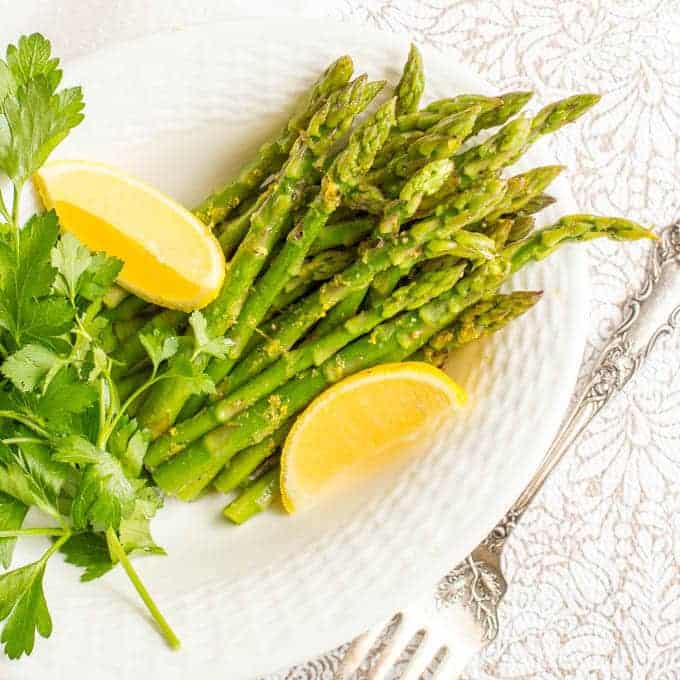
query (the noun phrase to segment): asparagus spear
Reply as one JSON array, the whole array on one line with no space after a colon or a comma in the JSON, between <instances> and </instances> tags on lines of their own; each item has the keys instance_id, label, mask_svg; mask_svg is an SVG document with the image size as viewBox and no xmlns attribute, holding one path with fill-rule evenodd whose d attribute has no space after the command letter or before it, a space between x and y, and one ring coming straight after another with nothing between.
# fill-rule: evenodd
<instances>
[{"instance_id":1,"label":"asparagus spear","mask_svg":"<svg viewBox=\"0 0 680 680\"><path fill-rule=\"evenodd\" d=\"M301 297L313 287L315 283L329 279L350 265L357 255L354 249L339 249L323 251L308 259L303 265L298 273L287 282L272 304L270 311L277 312Z\"/></svg>"},{"instance_id":2,"label":"asparagus spear","mask_svg":"<svg viewBox=\"0 0 680 680\"><path fill-rule=\"evenodd\" d=\"M521 291L505 295L500 294L481 301L465 310L450 327L434 335L424 347L407 359L424 361L439 367L443 366L450 351L501 330L511 321L523 314L536 304L541 296L542 292L525 292ZM290 421L285 425L263 441L236 454L215 480L215 487L220 491L227 493L236 489L253 473L261 462L271 455L281 446L290 428ZM249 501L253 486L258 483L259 478L247 485L241 496L226 507L224 513L230 520L232 516L243 517L242 521L263 510L268 504L255 505ZM270 484L275 485L280 480L272 478ZM249 512L242 512L247 507Z\"/></svg>"},{"instance_id":3,"label":"asparagus spear","mask_svg":"<svg viewBox=\"0 0 680 680\"><path fill-rule=\"evenodd\" d=\"M460 95L455 97L433 103L424 110L404 115L398 117L396 126L397 132L422 131L427 130L445 118L453 114L459 113L474 106L480 106L483 112L499 107L502 103L501 99L479 95ZM436 104L437 111L428 109Z\"/></svg>"},{"instance_id":4,"label":"asparagus spear","mask_svg":"<svg viewBox=\"0 0 680 680\"><path fill-rule=\"evenodd\" d=\"M101 313L112 322L121 321L126 321L134 318L139 315L153 310L154 306L150 304L146 301L133 295L129 295L116 306Z\"/></svg>"},{"instance_id":5,"label":"asparagus spear","mask_svg":"<svg viewBox=\"0 0 680 680\"><path fill-rule=\"evenodd\" d=\"M520 213L513 219L511 228L506 240L506 243L512 243L526 238L533 230L535 226L535 220L532 215L525 215Z\"/></svg>"},{"instance_id":6,"label":"asparagus spear","mask_svg":"<svg viewBox=\"0 0 680 680\"><path fill-rule=\"evenodd\" d=\"M385 166L396 156L406 151L410 145L423 136L425 132L417 130L406 132L393 132L388 139L381 150L376 156L373 166L374 169L379 169Z\"/></svg>"},{"instance_id":7,"label":"asparagus spear","mask_svg":"<svg viewBox=\"0 0 680 680\"><path fill-rule=\"evenodd\" d=\"M544 193L542 193L530 199L522 208L522 213L529 215L537 213L548 207L556 202L556 198Z\"/></svg>"},{"instance_id":8,"label":"asparagus spear","mask_svg":"<svg viewBox=\"0 0 680 680\"><path fill-rule=\"evenodd\" d=\"M461 314L450 327L437 333L429 341L412 359L425 361L439 367L443 365L450 351L501 330L511 321L517 318L529 310L538 302L542 295L542 291L536 292L519 291L508 294L497 294L470 307Z\"/></svg>"},{"instance_id":9,"label":"asparagus spear","mask_svg":"<svg viewBox=\"0 0 680 680\"><path fill-rule=\"evenodd\" d=\"M304 218L288 236L283 248L262 277L245 303L238 320L227 336L230 346L227 356L223 359L213 359L206 372L216 384L228 374L242 354L254 331L266 316L273 302L292 273L300 268L309 250L331 215L339 205L341 197L351 192L361 177L370 167L377 151L382 145L394 123L395 100L391 99L351 135L348 145L335 159L324 176L319 193L310 205ZM189 407L189 413L196 408Z\"/></svg>"},{"instance_id":10,"label":"asparagus spear","mask_svg":"<svg viewBox=\"0 0 680 680\"><path fill-rule=\"evenodd\" d=\"M266 327L263 334L269 339L241 359L227 380L218 386L218 394L223 395L257 374L297 342L320 319L332 308L352 293L365 289L376 274L393 266L416 264L423 256L423 246L429 241L436 238L448 239L453 235L458 239L452 250L462 256L467 252L460 249L470 242L471 235L467 233L455 235L460 229L481 219L498 205L503 198L506 188L506 183L493 178L476 185L449 200L436 215L416 223L393 239L382 242L363 253L360 259L309 296L302 300Z\"/></svg>"},{"instance_id":11,"label":"asparagus spear","mask_svg":"<svg viewBox=\"0 0 680 680\"><path fill-rule=\"evenodd\" d=\"M405 150L396 156L382 168L374 171L368 176L368 181L373 184L387 184L402 181L431 161L447 158L451 157L469 135L481 110L480 106L473 106L459 113L446 117L432 128L430 132L416 140Z\"/></svg>"},{"instance_id":12,"label":"asparagus spear","mask_svg":"<svg viewBox=\"0 0 680 680\"><path fill-rule=\"evenodd\" d=\"M260 441L274 432L287 420L301 410L326 387L346 376L382 362L384 357L398 350L411 354L421 347L435 332L448 325L459 312L496 287L509 270L508 262L502 258L497 258L483 265L434 300L411 312L404 312L399 316L378 326L374 332L352 343L316 367L298 373L294 378L223 425L202 437L155 469L153 475L156 482L162 489L185 500L193 499L207 486L224 465L240 450Z\"/></svg>"},{"instance_id":13,"label":"asparagus spear","mask_svg":"<svg viewBox=\"0 0 680 680\"><path fill-rule=\"evenodd\" d=\"M359 370L387 361L399 361L414 354L438 332L449 326L462 311L492 292L512 273L529 262L542 259L553 252L562 244L604 237L623 239L655 238L651 232L630 221L614 218L600 218L587 215L571 215L563 218L554 225L537 232L525 242L505 249L502 255L480 266L445 293L414 311L404 312L394 319L380 325L371 333L355 341L317 367L306 370L222 426L207 434L154 471L154 478L161 488L186 500L194 499L235 453L260 441L274 432L287 420L301 410L328 385Z\"/></svg>"},{"instance_id":14,"label":"asparagus spear","mask_svg":"<svg viewBox=\"0 0 680 680\"><path fill-rule=\"evenodd\" d=\"M453 170L453 164L447 159L431 161L414 174L404 185L397 200L387 204L384 214L377 227L377 233L383 236L397 233L403 223L414 215L424 197L436 193Z\"/></svg>"},{"instance_id":15,"label":"asparagus spear","mask_svg":"<svg viewBox=\"0 0 680 680\"><path fill-rule=\"evenodd\" d=\"M143 317L135 317L119 321L112 323L112 329L118 344L125 341L132 336L136 335L146 323L146 319Z\"/></svg>"},{"instance_id":16,"label":"asparagus spear","mask_svg":"<svg viewBox=\"0 0 680 680\"><path fill-rule=\"evenodd\" d=\"M510 233L513 227L514 220L507 218L501 218L492 223L483 231L488 237L492 239L497 250L501 251L508 241Z\"/></svg>"},{"instance_id":17,"label":"asparagus spear","mask_svg":"<svg viewBox=\"0 0 680 680\"><path fill-rule=\"evenodd\" d=\"M404 132L397 131L392 133L381 151L376 158L374 169L381 169L393 158L407 149L410 145L437 126L443 120L439 116L450 117L451 113L447 115L443 112L451 110L449 104L452 99L445 99L431 104L421 113L425 120L432 121L430 125L419 125L425 129L414 129ZM481 106L483 110L478 117L471 132L475 134L484 129L504 124L511 117L521 110L531 97L533 93L523 92L511 92L492 100L493 104L489 107L488 98L483 98L472 104L475 100L471 99L464 100L470 107ZM407 118L401 121L402 127L408 127ZM434 116L430 114L439 114Z\"/></svg>"},{"instance_id":18,"label":"asparagus spear","mask_svg":"<svg viewBox=\"0 0 680 680\"><path fill-rule=\"evenodd\" d=\"M497 222L500 216L510 213L515 213L523 208L530 201L547 187L563 169L563 166L543 166L512 177L508 181L507 193L496 209L485 218L490 222ZM369 292L369 301L375 302L388 295L396 286L401 278L409 272L410 268L402 266L396 266L377 275L371 284ZM516 235L520 233L522 228L532 228L524 219L516 224L517 230ZM415 212L416 215L420 213L428 197L424 196ZM499 231L497 235L499 242L509 240L509 234L502 235ZM479 150L472 157L485 155L489 150L480 151L478 147L474 147ZM438 208L430 205L429 209L436 212ZM440 190L431 195L437 196ZM505 225L498 225L499 229Z\"/></svg>"},{"instance_id":19,"label":"asparagus spear","mask_svg":"<svg viewBox=\"0 0 680 680\"><path fill-rule=\"evenodd\" d=\"M531 130L531 122L525 118L519 117L507 123L496 133L482 143L454 156L456 170L461 179L461 186L467 186L478 177L487 173L492 173L506 166L520 153L525 149Z\"/></svg>"},{"instance_id":20,"label":"asparagus spear","mask_svg":"<svg viewBox=\"0 0 680 680\"><path fill-rule=\"evenodd\" d=\"M369 287L365 286L350 294L329 310L325 317L320 320L314 328L313 332L309 338L313 340L328 333L355 315L359 310L366 296Z\"/></svg>"},{"instance_id":21,"label":"asparagus spear","mask_svg":"<svg viewBox=\"0 0 680 680\"><path fill-rule=\"evenodd\" d=\"M482 113L477 120L473 130L473 135L484 129L499 126L504 124L513 116L523 109L532 97L533 92L511 92L500 95L501 104L496 107Z\"/></svg>"},{"instance_id":22,"label":"asparagus spear","mask_svg":"<svg viewBox=\"0 0 680 680\"><path fill-rule=\"evenodd\" d=\"M343 56L331 64L313 86L308 96L289 120L277 138L262 145L258 151L255 159L244 166L230 183L204 200L194 211L199 219L211 226L220 222L249 194L260 185L267 176L277 171L285 161L300 131L305 129L325 98L348 83L353 72L353 64L350 56Z\"/></svg>"},{"instance_id":23,"label":"asparagus spear","mask_svg":"<svg viewBox=\"0 0 680 680\"><path fill-rule=\"evenodd\" d=\"M542 136L556 131L568 124L573 123L600 100L600 95L592 94L579 94L557 101L546 106L537 113L531 121L531 129L525 147L518 150L508 164L515 162L531 144L535 143Z\"/></svg>"},{"instance_id":24,"label":"asparagus spear","mask_svg":"<svg viewBox=\"0 0 680 680\"><path fill-rule=\"evenodd\" d=\"M377 187L367 182L362 182L357 187L343 202L345 206L354 211L366 212L375 215L382 215L386 204L387 200L381 190Z\"/></svg>"},{"instance_id":25,"label":"asparagus spear","mask_svg":"<svg viewBox=\"0 0 680 680\"><path fill-rule=\"evenodd\" d=\"M212 403L195 416L180 423L152 444L144 462L149 469L153 469L203 435L229 420L286 382L296 374L312 366L318 366L354 340L370 331L385 320L395 316L405 310L418 308L431 299L450 289L463 273L466 265L460 265L451 269L423 274L413 282L395 291L392 296L370 310L358 314L328 334L289 352L266 370L222 400ZM490 240L484 255L491 257L493 252Z\"/></svg>"},{"instance_id":26,"label":"asparagus spear","mask_svg":"<svg viewBox=\"0 0 680 680\"><path fill-rule=\"evenodd\" d=\"M496 210L489 214L486 219L490 222L494 221L504 215L515 214L523 210L526 205L534 198L543 192L546 187L564 170L564 166L555 165L538 167L512 177L508 181L508 189L503 200Z\"/></svg>"},{"instance_id":27,"label":"asparagus spear","mask_svg":"<svg viewBox=\"0 0 680 680\"><path fill-rule=\"evenodd\" d=\"M510 259L513 273L529 262L542 260L551 254L565 242L583 242L604 237L614 240L636 240L645 239L658 240L654 233L634 222L616 217L598 217L586 214L574 214L562 218L552 226L537 231L525 240L508 246L505 250L505 255Z\"/></svg>"},{"instance_id":28,"label":"asparagus spear","mask_svg":"<svg viewBox=\"0 0 680 680\"><path fill-rule=\"evenodd\" d=\"M400 116L404 114L408 114L417 111L420 99L424 91L425 83L424 71L421 54L413 43L410 48L409 54L399 82L395 89L396 103L396 115Z\"/></svg>"},{"instance_id":29,"label":"asparagus spear","mask_svg":"<svg viewBox=\"0 0 680 680\"><path fill-rule=\"evenodd\" d=\"M224 469L215 481L216 488L224 493L228 493L236 489L268 458L275 453L284 442L294 421L291 419L270 436L258 443L239 452Z\"/></svg>"},{"instance_id":30,"label":"asparagus spear","mask_svg":"<svg viewBox=\"0 0 680 680\"><path fill-rule=\"evenodd\" d=\"M327 225L317 237L308 254L313 255L323 251L342 246L348 247L354 245L370 234L376 226L375 218L370 217L361 217L363 218L350 219Z\"/></svg>"},{"instance_id":31,"label":"asparagus spear","mask_svg":"<svg viewBox=\"0 0 680 680\"><path fill-rule=\"evenodd\" d=\"M208 333L212 337L221 336L236 322L256 278L275 244L279 240L293 206L295 197L316 173L315 165L329 153L332 145L344 135L357 114L365 108L382 87L382 83L366 84L366 76L361 76L340 90L334 92L311 118L305 134L299 136L268 197L251 217L249 231L230 262L220 294L204 311ZM190 394L190 387L186 381L167 379L156 384L149 393L138 415L139 422L156 437L170 427ZM191 349L179 352L170 362L170 369L179 362L184 362L191 357ZM193 365L199 369L204 369L209 360L204 354L193 359Z\"/></svg>"},{"instance_id":32,"label":"asparagus spear","mask_svg":"<svg viewBox=\"0 0 680 680\"><path fill-rule=\"evenodd\" d=\"M241 213L229 220L224 222L218 234L218 240L222 248L226 261L231 258L250 228L250 221L253 215L262 205L269 196L274 188L274 184L271 184L261 192L248 205L244 205Z\"/></svg>"},{"instance_id":33,"label":"asparagus spear","mask_svg":"<svg viewBox=\"0 0 680 680\"><path fill-rule=\"evenodd\" d=\"M248 486L244 492L224 510L224 516L237 524L241 524L249 519L254 515L269 507L279 494L279 484L280 468L277 464Z\"/></svg>"}]
</instances>

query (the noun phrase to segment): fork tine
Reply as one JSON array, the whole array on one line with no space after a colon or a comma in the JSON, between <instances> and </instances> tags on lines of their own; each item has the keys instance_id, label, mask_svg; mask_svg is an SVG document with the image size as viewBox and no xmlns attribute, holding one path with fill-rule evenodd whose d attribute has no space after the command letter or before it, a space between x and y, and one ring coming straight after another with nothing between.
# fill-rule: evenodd
<instances>
[{"instance_id":1,"label":"fork tine","mask_svg":"<svg viewBox=\"0 0 680 680\"><path fill-rule=\"evenodd\" d=\"M423 679L432 680L437 677L442 669L442 663L449 655L447 647L442 646L442 639L439 635L434 635L430 632L425 637L415 652L407 666L398 678L398 680L419 680Z\"/></svg>"},{"instance_id":2,"label":"fork tine","mask_svg":"<svg viewBox=\"0 0 680 680\"><path fill-rule=\"evenodd\" d=\"M384 680L393 669L395 664L411 641L424 629L418 618L413 616L402 613L400 621L389 640L385 640L385 648L377 662L368 677L371 680Z\"/></svg>"},{"instance_id":3,"label":"fork tine","mask_svg":"<svg viewBox=\"0 0 680 680\"><path fill-rule=\"evenodd\" d=\"M376 651L382 636L386 634L393 625L399 625L394 620L401 616L397 614L388 621L373 627L353 640L350 645L333 677L333 680L349 680L366 660L371 658Z\"/></svg>"}]
</instances>

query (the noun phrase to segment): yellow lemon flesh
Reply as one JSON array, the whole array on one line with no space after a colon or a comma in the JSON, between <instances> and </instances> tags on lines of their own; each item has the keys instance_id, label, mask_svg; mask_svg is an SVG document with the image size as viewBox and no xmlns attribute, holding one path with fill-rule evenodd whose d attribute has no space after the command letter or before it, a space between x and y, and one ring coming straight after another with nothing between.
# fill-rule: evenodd
<instances>
[{"instance_id":1,"label":"yellow lemon flesh","mask_svg":"<svg viewBox=\"0 0 680 680\"><path fill-rule=\"evenodd\" d=\"M108 166L88 161L55 161L46 164L33 178L45 207L56 211L63 229L72 233L93 251L103 251L122 260L124 264L118 279L120 285L142 298L166 307L187 311L204 307L216 297L224 280L225 266L224 257L218 242L206 226L179 204L155 189Z\"/></svg>"},{"instance_id":2,"label":"yellow lemon flesh","mask_svg":"<svg viewBox=\"0 0 680 680\"><path fill-rule=\"evenodd\" d=\"M284 507L289 513L313 505L322 494L345 484L365 478L388 463L416 437L425 433L464 405L467 399L465 391L440 370L419 361L383 365L363 371L338 383L316 398L299 417L288 436L283 449L281 463L281 494Z\"/></svg>"}]
</instances>

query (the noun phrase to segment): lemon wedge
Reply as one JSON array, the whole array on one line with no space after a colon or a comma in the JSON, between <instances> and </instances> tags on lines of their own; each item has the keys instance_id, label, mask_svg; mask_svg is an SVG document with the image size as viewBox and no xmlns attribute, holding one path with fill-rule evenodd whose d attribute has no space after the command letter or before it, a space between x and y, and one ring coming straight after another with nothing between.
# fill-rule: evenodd
<instances>
[{"instance_id":1,"label":"lemon wedge","mask_svg":"<svg viewBox=\"0 0 680 680\"><path fill-rule=\"evenodd\" d=\"M121 259L124 264L118 279L120 285L142 298L169 308L189 311L203 307L216 297L224 280L225 262L220 245L207 227L181 205L152 187L113 168L89 160L49 161L33 178L45 207L56 211L63 229L72 233L93 251L102 251Z\"/></svg>"},{"instance_id":2,"label":"lemon wedge","mask_svg":"<svg viewBox=\"0 0 680 680\"><path fill-rule=\"evenodd\" d=\"M466 392L442 371L422 362L405 362L383 365L360 372L334 385L314 400L296 421L285 442L281 460L281 497L285 509L290 512L311 506L325 493L369 476L388 463L412 441L460 409L467 401Z\"/></svg>"}]
</instances>

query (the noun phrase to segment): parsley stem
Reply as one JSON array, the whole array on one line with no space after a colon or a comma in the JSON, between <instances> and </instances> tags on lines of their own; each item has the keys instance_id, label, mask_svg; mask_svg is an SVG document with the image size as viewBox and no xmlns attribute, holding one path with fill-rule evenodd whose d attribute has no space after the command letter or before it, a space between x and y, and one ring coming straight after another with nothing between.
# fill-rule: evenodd
<instances>
[{"instance_id":1,"label":"parsley stem","mask_svg":"<svg viewBox=\"0 0 680 680\"><path fill-rule=\"evenodd\" d=\"M0 440L3 444L7 445L14 444L44 444L46 440L32 437L13 437L11 438L7 438Z\"/></svg>"},{"instance_id":2,"label":"parsley stem","mask_svg":"<svg viewBox=\"0 0 680 680\"><path fill-rule=\"evenodd\" d=\"M166 378L165 374L158 376L154 375L131 394L119 408L115 416L106 429L104 436L100 436L99 448L104 448L109 438L114 431L119 421L136 399L144 392L157 382Z\"/></svg>"},{"instance_id":3,"label":"parsley stem","mask_svg":"<svg viewBox=\"0 0 680 680\"><path fill-rule=\"evenodd\" d=\"M5 418L14 420L23 424L35 432L43 437L48 438L49 436L48 432L37 423L27 416L18 412L9 410L0 410L0 418Z\"/></svg>"},{"instance_id":4,"label":"parsley stem","mask_svg":"<svg viewBox=\"0 0 680 680\"><path fill-rule=\"evenodd\" d=\"M14 225L17 232L19 228L19 211L20 197L21 193L20 189L15 186L13 191L12 210L11 220Z\"/></svg>"},{"instance_id":5,"label":"parsley stem","mask_svg":"<svg viewBox=\"0 0 680 680\"><path fill-rule=\"evenodd\" d=\"M67 531L62 534L60 538L56 541L50 547L44 554L41 559L42 562L47 562L52 555L60 549L62 545L68 541L72 535L71 531Z\"/></svg>"},{"instance_id":6,"label":"parsley stem","mask_svg":"<svg viewBox=\"0 0 680 680\"><path fill-rule=\"evenodd\" d=\"M107 427L107 415L106 392L104 379L100 377L99 384L99 424L97 442L98 448L103 449L106 445L110 431Z\"/></svg>"},{"instance_id":7,"label":"parsley stem","mask_svg":"<svg viewBox=\"0 0 680 680\"><path fill-rule=\"evenodd\" d=\"M151 597L131 563L113 528L109 527L106 531L107 542L113 558L119 561L140 597L159 627L164 638L172 649L178 649L181 643Z\"/></svg>"},{"instance_id":8,"label":"parsley stem","mask_svg":"<svg viewBox=\"0 0 680 680\"><path fill-rule=\"evenodd\" d=\"M44 528L31 528L12 530L0 530L0 539L15 538L26 536L61 536L70 535L70 531L56 527L46 527Z\"/></svg>"}]
</instances>

